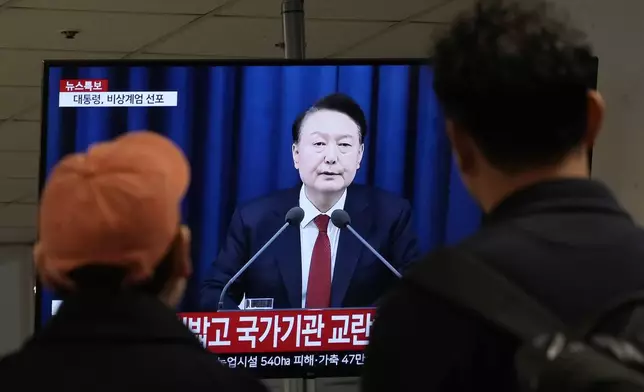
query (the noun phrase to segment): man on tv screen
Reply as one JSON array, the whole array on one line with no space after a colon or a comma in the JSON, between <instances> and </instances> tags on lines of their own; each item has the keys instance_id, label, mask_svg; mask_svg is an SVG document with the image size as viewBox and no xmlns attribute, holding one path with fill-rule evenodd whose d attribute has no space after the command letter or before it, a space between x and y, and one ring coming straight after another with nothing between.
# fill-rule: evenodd
<instances>
[{"instance_id":1,"label":"man on tv screen","mask_svg":"<svg viewBox=\"0 0 644 392\"><path fill-rule=\"evenodd\" d=\"M298 227L288 227L229 288L224 298L223 308L237 309L245 296L246 300L260 299L271 308L302 308L363 307L372 306L396 279L395 275L350 232L342 231L331 222L330 217L335 210L345 210L351 218L352 226L399 271L404 270L418 255L416 235L412 232L411 209L408 202L390 193L362 185L352 184L362 161L367 127L364 112L352 98L342 94L332 94L321 99L296 119L293 125L293 140L292 151L294 166L299 172L302 185L257 199L236 210L218 257L212 264L212 270L202 287L202 309L217 310L223 287L244 265L284 224L286 212L297 205L304 211L304 217Z\"/></svg>"}]
</instances>

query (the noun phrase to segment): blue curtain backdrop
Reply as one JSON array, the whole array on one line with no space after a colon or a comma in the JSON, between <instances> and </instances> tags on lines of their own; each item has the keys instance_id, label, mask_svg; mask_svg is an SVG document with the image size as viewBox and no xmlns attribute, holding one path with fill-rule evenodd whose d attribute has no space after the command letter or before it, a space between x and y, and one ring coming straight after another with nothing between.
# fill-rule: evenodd
<instances>
[{"instance_id":1,"label":"blue curtain backdrop","mask_svg":"<svg viewBox=\"0 0 644 392\"><path fill-rule=\"evenodd\" d=\"M65 154L84 150L93 143L111 138L125 131L148 129L167 135L182 147L192 163L193 181L183 207L183 218L193 231L194 277L181 310L197 309L199 284L211 263L216 257L234 209L240 203L298 183L299 177L293 166L291 154L291 125L297 115L325 95L338 91L350 95L361 105L370 121L364 161L355 181L379 187L407 198L413 206L416 230L423 250L458 241L478 227L481 213L468 196L453 166L440 111L432 89L432 71L428 66L410 65L302 65L138 66L120 64L115 66L70 66L50 67L48 76L49 94L47 102L45 160L46 174ZM178 91L179 103L177 107L87 108L58 108L59 81L64 79L108 79L110 91ZM52 294L43 292L41 321L50 318Z\"/></svg>"}]
</instances>

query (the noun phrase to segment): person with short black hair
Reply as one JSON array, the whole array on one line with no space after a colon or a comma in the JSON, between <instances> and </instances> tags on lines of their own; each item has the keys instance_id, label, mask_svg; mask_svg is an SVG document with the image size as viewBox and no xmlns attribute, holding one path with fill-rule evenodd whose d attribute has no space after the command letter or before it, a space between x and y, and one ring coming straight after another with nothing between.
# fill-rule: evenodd
<instances>
[{"instance_id":1,"label":"person with short black hair","mask_svg":"<svg viewBox=\"0 0 644 392\"><path fill-rule=\"evenodd\" d=\"M367 240L389 260L396 269L403 270L418 256L417 241L412 229L411 208L407 201L382 190L353 183L362 161L367 124L364 112L357 102L345 94L335 93L320 99L295 119L292 126L292 154L294 166L298 171L302 184L252 201L237 209L233 215L226 239L208 277L202 287L202 309L216 311L223 287L284 223L284 216L294 205L303 208L304 216L299 228L289 227L230 288L225 298L224 308L238 308L243 299L271 299L273 308L372 307L397 278L350 233L342 233L329 219L335 210L347 210L357 231L367 235Z\"/></svg>"},{"instance_id":2,"label":"person with short black hair","mask_svg":"<svg viewBox=\"0 0 644 392\"><path fill-rule=\"evenodd\" d=\"M599 133L604 114L604 100L593 87L595 60L584 36L555 14L556 10L544 2L488 1L480 1L473 10L455 19L445 35L435 43L431 64L434 69L434 89L446 117L446 129L463 182L485 212L482 229L461 243L440 249L416 262L378 309L367 352L362 384L362 391L517 391L519 387L514 359L518 345L516 337L492 324L489 319L434 291L424 275L431 265L450 266L461 254L491 268L534 298L569 326L579 325L602 306L644 288L644 235L603 184L590 180L589 153ZM454 269L445 268L445 275L433 280L453 281ZM459 289L484 295L475 284Z\"/></svg>"},{"instance_id":3,"label":"person with short black hair","mask_svg":"<svg viewBox=\"0 0 644 392\"><path fill-rule=\"evenodd\" d=\"M259 381L221 364L215 355L206 351L199 340L178 318L174 310L182 298L192 268L190 254L190 230L181 224L180 207L190 182L190 167L182 151L168 139L152 132L130 132L112 141L95 144L85 153L72 154L62 159L53 169L44 188L40 202L38 240L34 250L36 269L43 285L56 293L64 302L49 322L28 341L21 350L0 360L0 376L4 390L91 391L139 390L170 391L198 390L229 391L268 391Z\"/></svg>"},{"instance_id":4,"label":"person with short black hair","mask_svg":"<svg viewBox=\"0 0 644 392\"><path fill-rule=\"evenodd\" d=\"M367 123L365 115L362 109L357 102L347 95L340 93L335 93L324 97L316 102L312 107L298 115L292 126L292 133L293 143L297 144L300 140L302 124L309 114L320 111L327 111L340 113L349 117L356 124L358 131L358 145L363 145L367 134Z\"/></svg>"},{"instance_id":5,"label":"person with short black hair","mask_svg":"<svg viewBox=\"0 0 644 392\"><path fill-rule=\"evenodd\" d=\"M574 152L579 153L582 169L586 169L586 153L597 135L603 104L598 92L590 90L595 71L595 64L591 50L583 35L558 18L547 17L555 11L545 3L540 3L529 8L518 4L503 6L493 0L490 7L481 6L473 17L459 20L453 25L448 36L438 42L434 49L432 65L435 73L434 89L450 125L450 136L466 133L476 144L488 162L498 170L507 173L519 173L556 165Z\"/></svg>"}]
</instances>

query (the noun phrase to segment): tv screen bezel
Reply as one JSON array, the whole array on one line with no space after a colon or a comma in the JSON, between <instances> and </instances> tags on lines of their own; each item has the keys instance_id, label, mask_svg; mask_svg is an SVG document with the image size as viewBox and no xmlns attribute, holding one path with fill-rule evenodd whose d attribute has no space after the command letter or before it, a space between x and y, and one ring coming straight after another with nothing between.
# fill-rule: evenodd
<instances>
[{"instance_id":1,"label":"tv screen bezel","mask_svg":"<svg viewBox=\"0 0 644 392\"><path fill-rule=\"evenodd\" d=\"M392 58L370 59L366 58L354 59L305 59L301 60L271 59L147 59L143 60L129 59L99 60L43 60L43 73L41 93L41 128L38 185L38 199L40 199L45 182L47 170L46 163L48 116L49 84L50 68L55 67L65 66L82 67L150 67L159 66L163 67L184 66L205 66L210 67L225 66L324 66L375 65L379 66L396 65L413 65L418 66L431 65L431 59L423 58ZM34 285L35 306L34 323L34 332L41 330L43 326L41 314L43 305L42 284L36 274ZM599 59L594 56L594 77L589 86L596 89L598 76ZM302 373L302 378L311 378L320 377L324 375ZM589 164L592 168L592 149L589 149ZM331 376L355 376L335 373Z\"/></svg>"}]
</instances>

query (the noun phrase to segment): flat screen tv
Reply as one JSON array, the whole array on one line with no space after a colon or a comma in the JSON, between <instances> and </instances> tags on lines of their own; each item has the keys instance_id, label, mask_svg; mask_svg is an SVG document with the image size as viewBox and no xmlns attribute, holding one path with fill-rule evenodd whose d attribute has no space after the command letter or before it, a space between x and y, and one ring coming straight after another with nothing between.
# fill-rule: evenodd
<instances>
[{"instance_id":1,"label":"flat screen tv","mask_svg":"<svg viewBox=\"0 0 644 392\"><path fill-rule=\"evenodd\" d=\"M192 164L192 183L182 208L183 221L192 229L194 272L177 315L205 346L227 365L247 368L262 378L281 377L354 376L360 372L377 301L396 281L395 273L355 236L356 232L396 270L404 270L418 254L460 240L478 228L482 214L464 188L453 165L441 112L432 89L432 66L421 60L351 60L343 61L54 61L45 63L41 172L41 186L53 166L66 154L85 150L94 143L131 131L150 130L166 135L182 148ZM287 227L221 296L225 285L284 224L286 211L299 205L305 212L302 222ZM38 286L37 328L45 324L61 303L54 294ZM333 220L317 229L316 210L332 211L342 209L350 216L352 231ZM326 253L316 249L317 236L326 231Z\"/></svg>"}]
</instances>

